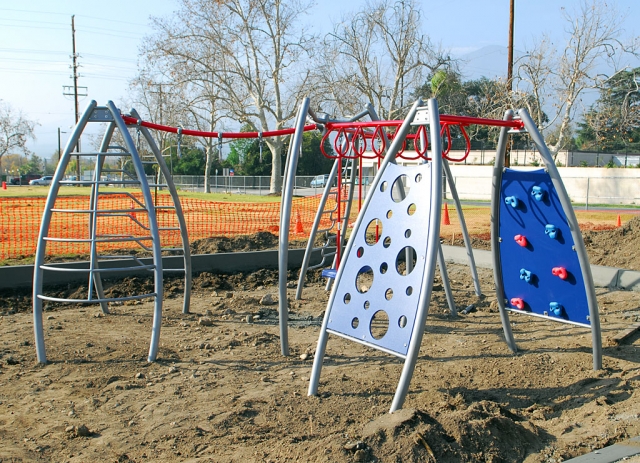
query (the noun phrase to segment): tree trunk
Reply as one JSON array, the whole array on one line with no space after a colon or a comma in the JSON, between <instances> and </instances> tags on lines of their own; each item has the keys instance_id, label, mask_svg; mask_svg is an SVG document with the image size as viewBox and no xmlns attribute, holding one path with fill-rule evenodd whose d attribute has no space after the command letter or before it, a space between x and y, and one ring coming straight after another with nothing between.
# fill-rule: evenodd
<instances>
[{"instance_id":1,"label":"tree trunk","mask_svg":"<svg viewBox=\"0 0 640 463\"><path fill-rule=\"evenodd\" d=\"M213 160L213 139L208 137L205 149L205 160L204 183L204 193L211 193L210 183L210 179L211 167Z\"/></svg>"},{"instance_id":2,"label":"tree trunk","mask_svg":"<svg viewBox=\"0 0 640 463\"><path fill-rule=\"evenodd\" d=\"M281 156L284 144L282 138L283 137L275 137L266 143L272 155L272 164L270 186L270 193L275 194L281 193L282 189L282 167Z\"/></svg>"}]
</instances>

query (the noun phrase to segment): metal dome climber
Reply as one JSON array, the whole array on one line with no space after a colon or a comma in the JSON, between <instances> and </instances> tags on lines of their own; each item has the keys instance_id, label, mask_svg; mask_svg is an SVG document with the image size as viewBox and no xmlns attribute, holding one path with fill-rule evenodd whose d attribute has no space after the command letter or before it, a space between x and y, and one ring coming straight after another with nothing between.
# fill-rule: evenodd
<instances>
[{"instance_id":1,"label":"metal dome climber","mask_svg":"<svg viewBox=\"0 0 640 463\"><path fill-rule=\"evenodd\" d=\"M154 306L152 330L148 360L154 361L157 355L162 315L163 287L163 270L162 253L182 256L183 268L164 269L164 273L173 271L184 273L185 285L183 312L188 312L191 286L191 259L186 226L179 199L168 169L153 139L145 128L138 124L137 113L133 110L133 125L142 133L152 152L152 157L142 158L119 111L110 100L106 106L99 106L92 100L76 125L61 157L52 181L42 218L34 264L33 299L35 340L38 362L46 363L42 317L43 301L100 304L104 314L109 313L108 303L154 298ZM102 280L105 275L113 276L133 270L154 274L154 291L118 297L105 297ZM58 272L71 272L89 277L87 298L68 298L49 296L43 293L45 276ZM90 259L88 265L60 266L45 262L46 248L65 241L86 244ZM91 193L87 206L80 209L61 208L56 206L60 185L91 185ZM73 152L88 124L93 122L108 123L99 151ZM95 160L95 169L91 180L64 180L64 174L73 156ZM141 259L133 255L112 255L104 253L127 243L134 244L153 254L151 260ZM74 214L80 227L62 232L55 227L55 216L59 214ZM156 164L166 180L165 184L149 184L144 169L145 164ZM159 231L179 233L182 246L175 248L163 248ZM150 188L168 188L172 203L155 204ZM125 159L133 165L133 172L125 169L123 164L118 170L104 165L107 157ZM141 189L139 194L103 190L107 183ZM158 211L175 214L169 225L158 225ZM116 128L123 141L123 146L112 144ZM119 173L120 180L104 179L102 174Z\"/></svg>"}]
</instances>

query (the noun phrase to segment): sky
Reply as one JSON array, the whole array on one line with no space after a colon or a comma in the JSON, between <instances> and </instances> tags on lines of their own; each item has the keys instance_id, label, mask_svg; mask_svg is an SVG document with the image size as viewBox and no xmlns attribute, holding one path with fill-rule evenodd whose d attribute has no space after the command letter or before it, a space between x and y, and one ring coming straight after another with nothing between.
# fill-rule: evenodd
<instances>
[{"instance_id":1,"label":"sky","mask_svg":"<svg viewBox=\"0 0 640 463\"><path fill-rule=\"evenodd\" d=\"M87 95L81 98L79 105L81 112L92 99L103 105L109 100L118 101L127 97L129 81L137 75L138 51L144 37L151 33L150 16L169 17L177 7L177 0L112 0L108 1L70 0L27 0L23 2L0 2L0 100L39 124L35 131L37 140L29 143L29 148L41 157L50 159L58 147L58 128L63 149L74 122L73 97L63 95L63 86L73 86L71 65L72 43L71 16L75 14L76 44L80 76L78 84ZM463 62L462 71L466 78L506 76L508 34L509 0L418 0L423 10L424 29L434 42L439 43L456 58L474 58ZM545 32L556 42L561 45L564 26L563 9L571 11L577 8L581 0L515 0L514 49L521 53ZM310 29L320 34L328 32L333 24L365 4L368 0L321 0L311 7L302 19ZM623 26L627 37L640 35L640 7L635 0L606 1L628 16Z\"/></svg>"}]
</instances>

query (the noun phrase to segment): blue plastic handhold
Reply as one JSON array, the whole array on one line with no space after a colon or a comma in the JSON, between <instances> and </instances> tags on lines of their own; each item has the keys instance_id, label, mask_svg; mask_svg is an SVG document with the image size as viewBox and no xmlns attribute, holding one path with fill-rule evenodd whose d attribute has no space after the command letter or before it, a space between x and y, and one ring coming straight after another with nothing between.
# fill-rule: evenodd
<instances>
[{"instance_id":1,"label":"blue plastic handhold","mask_svg":"<svg viewBox=\"0 0 640 463\"><path fill-rule=\"evenodd\" d=\"M531 281L532 274L531 271L525 270L527 269L522 268L520 271L520 278L528 283Z\"/></svg>"},{"instance_id":2,"label":"blue plastic handhold","mask_svg":"<svg viewBox=\"0 0 640 463\"><path fill-rule=\"evenodd\" d=\"M551 224L547 224L546 226L545 224L545 234L546 234L552 239L556 239L557 235L559 231L555 225Z\"/></svg>"},{"instance_id":3,"label":"blue plastic handhold","mask_svg":"<svg viewBox=\"0 0 640 463\"><path fill-rule=\"evenodd\" d=\"M509 197L505 197L505 203L506 205L510 205L511 207L516 208L518 207L518 198L515 196L507 196Z\"/></svg>"},{"instance_id":4,"label":"blue plastic handhold","mask_svg":"<svg viewBox=\"0 0 640 463\"><path fill-rule=\"evenodd\" d=\"M539 186L533 186L532 189L531 194L534 198L537 201L541 201L544 199L546 192Z\"/></svg>"},{"instance_id":5,"label":"blue plastic handhold","mask_svg":"<svg viewBox=\"0 0 640 463\"><path fill-rule=\"evenodd\" d=\"M560 303L556 302L550 302L549 305L550 312L554 315L559 317L563 315L564 311L563 307Z\"/></svg>"},{"instance_id":6,"label":"blue plastic handhold","mask_svg":"<svg viewBox=\"0 0 640 463\"><path fill-rule=\"evenodd\" d=\"M337 270L335 269L323 269L321 273L322 275L322 277L326 278L335 279L337 272Z\"/></svg>"}]
</instances>

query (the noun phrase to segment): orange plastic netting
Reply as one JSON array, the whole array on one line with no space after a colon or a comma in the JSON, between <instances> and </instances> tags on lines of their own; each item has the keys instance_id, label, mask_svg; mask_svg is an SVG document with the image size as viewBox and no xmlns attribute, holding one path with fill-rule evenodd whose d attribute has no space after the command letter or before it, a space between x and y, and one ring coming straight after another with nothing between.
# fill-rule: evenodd
<instances>
[{"instance_id":1,"label":"orange plastic netting","mask_svg":"<svg viewBox=\"0 0 640 463\"><path fill-rule=\"evenodd\" d=\"M280 202L255 203L239 202L217 202L187 198L180 198L190 241L219 236L249 235L261 231L267 231L277 235L279 231ZM119 194L99 196L96 220L97 250L100 254L110 250L141 248L134 239L143 245L150 246L147 215L140 204L145 203L140 193L131 195ZM35 254L46 198L42 197L4 198L0 201L1 226L0 233L0 259L12 259L28 257ZM90 198L86 196L57 197L48 235L61 241L47 241L46 254L52 256L87 255L90 251L90 243L77 240L88 240L90 236ZM182 247L178 223L170 196L166 194L159 194L154 197L163 248ZM301 239L308 237L320 200L319 196L293 199L290 229L291 237ZM330 224L329 214L324 214L321 223L321 228L328 228ZM329 199L326 209L335 208L335 201ZM108 242L101 242L103 236Z\"/></svg>"}]
</instances>

